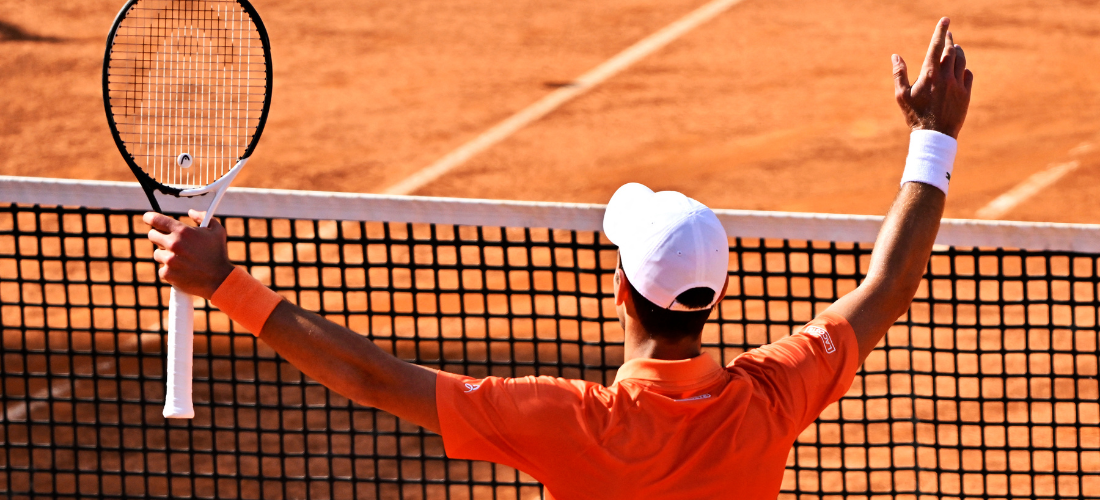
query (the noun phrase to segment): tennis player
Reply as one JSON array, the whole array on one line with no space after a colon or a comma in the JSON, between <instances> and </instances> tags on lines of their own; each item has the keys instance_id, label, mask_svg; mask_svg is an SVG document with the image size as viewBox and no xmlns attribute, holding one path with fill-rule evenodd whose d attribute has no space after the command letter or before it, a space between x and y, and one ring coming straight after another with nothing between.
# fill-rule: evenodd
<instances>
[{"instance_id":1,"label":"tennis player","mask_svg":"<svg viewBox=\"0 0 1100 500\"><path fill-rule=\"evenodd\" d=\"M654 192L639 184L625 184L610 200L604 220L605 234L619 246L619 265L614 276L616 310L625 334L625 361L610 388L592 382L546 377L476 379L409 364L382 351L366 338L285 301L228 261L224 229L215 221L206 229L193 228L156 213L145 214L162 278L186 292L205 297L249 329L307 375L359 403L379 408L441 434L449 457L493 461L523 470L544 484L549 494L560 499L636 499L711 498L774 499L779 492L787 456L798 434L847 391L859 366L897 319L907 311L928 262L944 206L959 132L967 112L973 78L961 48L954 43L945 17L937 26L919 77L911 87L903 59L893 55L896 98L912 131L910 150L899 193L884 222L874 248L867 279L794 335L745 353L723 368L701 349L701 330L727 285L728 239L713 211L678 192Z\"/></svg>"}]
</instances>

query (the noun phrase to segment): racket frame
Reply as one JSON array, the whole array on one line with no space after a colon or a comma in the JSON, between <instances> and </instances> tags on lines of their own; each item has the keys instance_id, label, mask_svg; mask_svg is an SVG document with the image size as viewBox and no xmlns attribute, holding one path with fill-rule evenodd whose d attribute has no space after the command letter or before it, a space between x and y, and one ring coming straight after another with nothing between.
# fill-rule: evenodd
<instances>
[{"instance_id":1,"label":"racket frame","mask_svg":"<svg viewBox=\"0 0 1100 500\"><path fill-rule=\"evenodd\" d=\"M107 38L101 84L103 93L105 113L115 144L146 194L154 211L162 212L159 204L154 195L156 191L176 197L188 197L204 195L215 190L215 186L225 179L232 179L243 165L240 161L220 179L202 188L186 189L165 185L155 180L139 166L120 135L117 124L111 111L109 80L109 69L115 38L119 27L132 7L139 2L149 0L128 0L116 16ZM266 28L256 10L248 0L234 0L247 12L255 27L263 48L265 63L265 98L255 132L239 159L244 161L251 156L265 128L271 102L273 79L273 72L270 43Z\"/></svg>"},{"instance_id":2,"label":"racket frame","mask_svg":"<svg viewBox=\"0 0 1100 500\"><path fill-rule=\"evenodd\" d=\"M116 16L108 35L104 58L102 85L105 114L116 146L147 196L153 211L163 212L155 196L156 191L176 197L194 197L215 193L200 227L207 227L231 182L241 171L253 152L265 128L271 102L273 82L273 71L270 42L266 28L256 10L248 0L235 0L247 14L255 27L262 46L266 72L263 107L253 135L234 167L217 180L205 186L186 189L162 184L154 179L140 167L122 139L112 112L109 81L112 52L117 31L129 12L137 3L149 0L128 0ZM167 386L165 406L163 414L166 418L194 418L192 382L194 305L192 297L172 286L169 302L168 348L166 368ZM177 384L176 378L183 378Z\"/></svg>"}]
</instances>

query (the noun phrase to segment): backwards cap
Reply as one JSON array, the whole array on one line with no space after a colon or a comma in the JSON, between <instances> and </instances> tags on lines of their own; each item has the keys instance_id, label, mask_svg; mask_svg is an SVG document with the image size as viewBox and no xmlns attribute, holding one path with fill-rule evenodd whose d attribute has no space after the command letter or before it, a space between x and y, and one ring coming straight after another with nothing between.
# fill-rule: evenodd
<instances>
[{"instance_id":1,"label":"backwards cap","mask_svg":"<svg viewBox=\"0 0 1100 500\"><path fill-rule=\"evenodd\" d=\"M618 246L623 268L629 281L642 296L660 307L676 311L690 311L708 309L718 302L726 281L729 258L728 240L723 227L714 213L709 208L695 200L675 191L654 192L642 184L628 183L619 188L608 203L603 222L604 232L611 241ZM705 287L714 291L714 300L704 307L688 307L675 301L677 296L695 287Z\"/></svg>"}]
</instances>

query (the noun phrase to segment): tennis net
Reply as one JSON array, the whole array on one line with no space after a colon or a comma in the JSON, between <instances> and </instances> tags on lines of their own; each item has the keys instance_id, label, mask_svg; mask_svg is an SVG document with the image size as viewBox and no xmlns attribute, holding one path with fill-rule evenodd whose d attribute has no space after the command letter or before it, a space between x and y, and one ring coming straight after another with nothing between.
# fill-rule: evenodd
<instances>
[{"instance_id":1,"label":"tennis net","mask_svg":"<svg viewBox=\"0 0 1100 500\"><path fill-rule=\"evenodd\" d=\"M169 288L158 279L141 217L145 199L136 184L0 177L0 371L3 406L0 421L0 493L11 498L48 497L462 499L539 497L542 487L529 476L501 465L446 459L440 437L378 411L351 403L307 378L204 301L197 301L194 420L165 420L161 415L164 393L164 337ZM1100 497L1100 420L1097 319L1100 302L1100 226L946 221L913 306L865 363L846 397L826 410L799 438L789 458L780 498L1032 498ZM232 259L289 299L373 339L380 347L414 363L476 376L552 375L610 383L624 355L611 297L615 249L600 233L601 206L232 189L221 208ZM717 211L730 237L730 287L703 334L705 349L721 362L789 334L863 279L880 217ZM165 210L183 212L174 201Z\"/></svg>"}]
</instances>

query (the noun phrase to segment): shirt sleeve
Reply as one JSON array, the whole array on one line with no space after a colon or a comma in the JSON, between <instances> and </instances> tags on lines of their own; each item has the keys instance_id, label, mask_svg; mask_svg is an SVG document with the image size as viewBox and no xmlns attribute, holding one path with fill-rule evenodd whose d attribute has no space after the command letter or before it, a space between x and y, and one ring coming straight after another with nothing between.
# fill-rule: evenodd
<instances>
[{"instance_id":1,"label":"shirt sleeve","mask_svg":"<svg viewBox=\"0 0 1100 500\"><path fill-rule=\"evenodd\" d=\"M581 455L591 441L585 414L587 405L599 404L599 397L594 397L596 383L548 377L501 378L493 377L478 379L440 371L437 376L436 397L442 437L447 457L489 461L517 468L545 483L546 461L566 461Z\"/></svg>"},{"instance_id":2,"label":"shirt sleeve","mask_svg":"<svg viewBox=\"0 0 1100 500\"><path fill-rule=\"evenodd\" d=\"M789 417L798 427L794 432L799 432L813 422L828 405L840 399L850 388L859 365L859 348L853 329L844 317L828 312L821 314L795 334L775 342L747 352L736 358L729 367L739 369L754 379L758 393L770 401L774 410Z\"/></svg>"}]
</instances>

